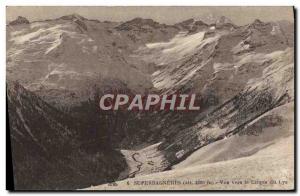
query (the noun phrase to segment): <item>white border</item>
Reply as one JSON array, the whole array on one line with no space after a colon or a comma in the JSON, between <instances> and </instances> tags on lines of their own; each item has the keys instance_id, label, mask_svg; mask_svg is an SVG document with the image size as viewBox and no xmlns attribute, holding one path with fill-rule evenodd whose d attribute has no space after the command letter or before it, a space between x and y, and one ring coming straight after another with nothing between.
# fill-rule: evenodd
<instances>
[{"instance_id":1,"label":"white border","mask_svg":"<svg viewBox=\"0 0 300 196\"><path fill-rule=\"evenodd\" d=\"M78 5L82 6L83 5L89 5L110 6L108 5L117 6L115 5L124 6L139 6L143 5L148 6L156 6L154 5L163 6L168 6L172 5L185 6L192 5L197 6L195 5L202 6L289 6L297 4L296 1L288 0L259 0L261 1L255 0L251 1L239 0L227 0L226 2L223 0L213 0L215 1L207 0L203 0L199 1L193 0L184 0L186 1L178 0L153 0L149 1L133 0L126 0L128 1L120 0L102 0L101 2L97 2L93 0L63 0L65 1L57 0L49 0L46 2L39 0L26 0L26 2L23 0L3 0L8 5L31 5L35 6L40 5L71 5L73 6Z\"/></svg>"},{"instance_id":2,"label":"white border","mask_svg":"<svg viewBox=\"0 0 300 196\"><path fill-rule=\"evenodd\" d=\"M2 43L0 49L0 57L1 61L0 70L0 105L1 109L0 116L1 136L0 159L0 195L7 195L10 193L5 190L6 186L6 169L5 165L6 161L6 143L5 139L6 125L5 111L6 105L5 79L6 65L6 34L5 25L6 21L5 8L7 6L74 6L171 6L169 5L176 6L295 6L296 8L300 9L300 1L294 0L254 0L250 1L240 0L227 0L226 2L223 0L203 0L199 1L193 0L153 0L149 1L133 0L104 0L100 1L90 0L49 0L45 1L39 0L2 0L0 3L1 7L0 8L0 29L1 27L0 36ZM44 193L36 193L33 195L41 195ZM296 75L299 77L299 67ZM299 84L297 84L297 90L299 93ZM263 193L257 193L254 195L263 195ZM299 32L297 28L297 35L299 39ZM201 192L197 194L209 194L207 193ZM154 193L157 195L161 195L164 193ZM88 195L90 193L81 193L84 195ZM187 195L189 193L180 193L183 195ZM109 193L112 195L119 194L117 193ZM297 186L299 189L299 180L297 180L298 184ZM297 123L300 118L298 114ZM296 55L299 56L299 49ZM63 195L62 192L56 195ZM217 193L210 194L208 195L216 195ZM297 102L299 106L299 96ZM147 193L138 193L142 195ZM255 193L247 193L251 195ZM298 142L299 140L299 132L298 135ZM299 154L296 155L299 159ZM132 194L131 192L126 194ZM288 194L287 192L282 194ZM297 19L298 24L299 19ZM299 16L299 9L298 12Z\"/></svg>"}]
</instances>

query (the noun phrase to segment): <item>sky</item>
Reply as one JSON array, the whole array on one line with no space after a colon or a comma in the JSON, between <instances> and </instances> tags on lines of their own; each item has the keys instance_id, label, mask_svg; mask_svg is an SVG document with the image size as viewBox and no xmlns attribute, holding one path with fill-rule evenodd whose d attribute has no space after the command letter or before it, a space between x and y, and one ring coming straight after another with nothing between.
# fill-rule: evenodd
<instances>
[{"instance_id":1,"label":"sky","mask_svg":"<svg viewBox=\"0 0 300 196\"><path fill-rule=\"evenodd\" d=\"M178 6L166 7L161 6L157 7L153 6L143 7L101 6L86 6L82 7L76 6L34 6L36 7L28 6L7 6L6 11L7 21L11 21L20 16L26 17L30 21L34 21L48 19L52 19L71 14L76 13L88 19L97 19L101 21L127 21L137 17L150 18L158 22L168 24L173 24L191 18L203 20L210 15L221 16L225 16L229 18L237 25L243 25L251 23L256 19L259 19L265 22L283 20L287 20L293 23L293 7L227 7L223 6L217 7Z\"/></svg>"}]
</instances>

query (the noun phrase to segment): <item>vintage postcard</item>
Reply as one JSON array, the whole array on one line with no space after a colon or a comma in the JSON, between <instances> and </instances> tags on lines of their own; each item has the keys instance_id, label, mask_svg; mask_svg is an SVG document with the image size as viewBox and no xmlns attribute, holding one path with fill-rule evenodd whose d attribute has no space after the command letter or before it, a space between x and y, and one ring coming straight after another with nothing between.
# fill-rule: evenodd
<instances>
[{"instance_id":1,"label":"vintage postcard","mask_svg":"<svg viewBox=\"0 0 300 196\"><path fill-rule=\"evenodd\" d=\"M13 180L10 190L138 191L213 190L295 190L295 99L294 85L295 79L294 62L294 7L288 7L135 7L109 7L105 6L75 7L52 6L30 7L7 6L6 11L6 76L8 121L7 132L7 153L11 158L7 173Z\"/></svg>"}]
</instances>

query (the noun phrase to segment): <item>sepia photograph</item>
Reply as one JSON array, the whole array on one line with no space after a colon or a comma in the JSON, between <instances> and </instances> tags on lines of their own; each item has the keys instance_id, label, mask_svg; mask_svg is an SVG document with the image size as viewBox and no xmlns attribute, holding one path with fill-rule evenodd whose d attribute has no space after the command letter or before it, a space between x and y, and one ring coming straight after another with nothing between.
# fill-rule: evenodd
<instances>
[{"instance_id":1,"label":"sepia photograph","mask_svg":"<svg viewBox=\"0 0 300 196\"><path fill-rule=\"evenodd\" d=\"M295 104L295 8L290 6L100 6L6 6L6 102L7 108L6 143L8 164L6 176L12 178L12 183L7 189L11 191L186 191L295 191L295 151L296 147Z\"/></svg>"}]
</instances>

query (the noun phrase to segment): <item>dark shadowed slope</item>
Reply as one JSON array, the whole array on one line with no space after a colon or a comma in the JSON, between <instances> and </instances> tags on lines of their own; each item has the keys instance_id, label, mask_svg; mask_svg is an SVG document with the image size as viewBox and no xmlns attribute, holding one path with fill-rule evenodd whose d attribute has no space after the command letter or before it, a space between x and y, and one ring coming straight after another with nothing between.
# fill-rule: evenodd
<instances>
[{"instance_id":1,"label":"dark shadowed slope","mask_svg":"<svg viewBox=\"0 0 300 196\"><path fill-rule=\"evenodd\" d=\"M75 120L46 103L34 94L26 90L19 83L9 83L7 87L10 132L12 147L13 164L15 189L20 190L74 189L111 181L117 178L120 171L125 168L125 163L120 153L102 144L100 138L89 145L82 145L83 142L89 143L87 139L78 137L82 136L84 131L87 138L89 133L85 130L80 130L83 126ZM91 147L94 151L90 151Z\"/></svg>"}]
</instances>

